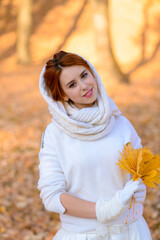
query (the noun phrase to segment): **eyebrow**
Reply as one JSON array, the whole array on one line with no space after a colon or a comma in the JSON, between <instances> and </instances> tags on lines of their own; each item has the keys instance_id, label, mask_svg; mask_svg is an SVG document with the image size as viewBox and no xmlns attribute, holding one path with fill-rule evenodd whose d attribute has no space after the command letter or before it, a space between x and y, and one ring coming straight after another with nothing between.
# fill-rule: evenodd
<instances>
[{"instance_id":1,"label":"eyebrow","mask_svg":"<svg viewBox=\"0 0 160 240\"><path fill-rule=\"evenodd\" d=\"M82 71L80 75L80 78L82 76L85 71L88 71L86 69ZM65 85L67 86L73 82L74 81L76 80L72 80Z\"/></svg>"}]
</instances>

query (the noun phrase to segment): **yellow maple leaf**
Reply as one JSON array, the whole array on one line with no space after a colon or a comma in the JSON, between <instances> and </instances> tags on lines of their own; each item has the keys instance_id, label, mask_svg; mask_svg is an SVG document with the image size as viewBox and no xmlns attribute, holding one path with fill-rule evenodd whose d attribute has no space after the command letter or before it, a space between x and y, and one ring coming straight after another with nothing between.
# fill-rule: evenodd
<instances>
[{"instance_id":1,"label":"yellow maple leaf","mask_svg":"<svg viewBox=\"0 0 160 240\"><path fill-rule=\"evenodd\" d=\"M147 147L136 149L133 148L130 142L129 142L125 145L124 146L122 154L120 151L121 158L117 164L118 165L129 173L133 175L133 179L134 181L140 179L138 178L142 178L143 182L148 186L153 188L157 187L157 184L160 184L160 157L158 154L154 155L152 153Z\"/></svg>"},{"instance_id":2,"label":"yellow maple leaf","mask_svg":"<svg viewBox=\"0 0 160 240\"><path fill-rule=\"evenodd\" d=\"M118 165L123 169L125 169L128 173L132 174L134 182L140 178L142 179L144 184L152 188L156 188L159 183L160 185L160 157L158 154L154 155L152 153L147 147L136 149L133 148L130 142L128 142L124 147L122 153L120 151L121 158L117 164ZM131 205L130 206L129 211L126 222L127 223L130 212L133 204L133 209L135 203L135 207L136 206L134 198L132 197ZM133 211L133 219L134 217L134 209Z\"/></svg>"}]
</instances>

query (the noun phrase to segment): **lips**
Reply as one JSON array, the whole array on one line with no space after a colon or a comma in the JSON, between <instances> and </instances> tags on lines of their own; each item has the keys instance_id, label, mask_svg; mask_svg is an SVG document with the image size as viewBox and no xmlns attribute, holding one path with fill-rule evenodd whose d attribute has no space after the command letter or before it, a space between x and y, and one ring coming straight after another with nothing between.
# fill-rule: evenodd
<instances>
[{"instance_id":1,"label":"lips","mask_svg":"<svg viewBox=\"0 0 160 240\"><path fill-rule=\"evenodd\" d=\"M87 93L83 95L85 97L88 93L92 91L92 87Z\"/></svg>"},{"instance_id":2,"label":"lips","mask_svg":"<svg viewBox=\"0 0 160 240\"><path fill-rule=\"evenodd\" d=\"M92 96L93 92L93 88L92 88L82 97L89 98Z\"/></svg>"}]
</instances>

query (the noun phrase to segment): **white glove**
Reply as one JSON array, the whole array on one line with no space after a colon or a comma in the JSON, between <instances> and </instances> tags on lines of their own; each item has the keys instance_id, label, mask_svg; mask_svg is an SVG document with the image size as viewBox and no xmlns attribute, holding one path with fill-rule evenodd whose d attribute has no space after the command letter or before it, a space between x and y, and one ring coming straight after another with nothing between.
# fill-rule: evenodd
<instances>
[{"instance_id":1,"label":"white glove","mask_svg":"<svg viewBox=\"0 0 160 240\"><path fill-rule=\"evenodd\" d=\"M132 197L135 192L137 192L137 191L139 188L139 184L140 184L139 180L137 181L129 180L131 181L128 181L122 190L118 191L119 197L120 202L125 205L129 203L130 203Z\"/></svg>"},{"instance_id":2,"label":"white glove","mask_svg":"<svg viewBox=\"0 0 160 240\"><path fill-rule=\"evenodd\" d=\"M138 188L134 194L133 195L134 198L137 203L144 203L144 201L146 197L146 185L144 184L142 179L140 177L139 180Z\"/></svg>"},{"instance_id":3,"label":"white glove","mask_svg":"<svg viewBox=\"0 0 160 240\"><path fill-rule=\"evenodd\" d=\"M96 212L97 220L102 223L106 223L111 220L113 220L119 216L128 208L132 197L134 193L135 192L139 189L138 188L139 181L135 181L131 180L127 182L127 183L122 190L116 192L116 193L109 201L103 200L98 200L96 203Z\"/></svg>"}]
</instances>

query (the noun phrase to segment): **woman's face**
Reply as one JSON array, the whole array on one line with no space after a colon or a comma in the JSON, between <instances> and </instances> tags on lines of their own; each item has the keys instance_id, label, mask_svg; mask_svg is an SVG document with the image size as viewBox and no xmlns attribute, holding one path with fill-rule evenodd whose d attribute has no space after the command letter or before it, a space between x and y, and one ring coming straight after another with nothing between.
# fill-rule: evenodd
<instances>
[{"instance_id":1,"label":"woman's face","mask_svg":"<svg viewBox=\"0 0 160 240\"><path fill-rule=\"evenodd\" d=\"M96 99L97 99L97 83L95 79L89 70L87 70L84 66L80 66L76 65L74 66L64 67L60 75L60 83L63 90L65 94L64 99L66 102L70 99L72 100L76 107L81 108L79 109L86 107L91 107Z\"/></svg>"}]
</instances>

